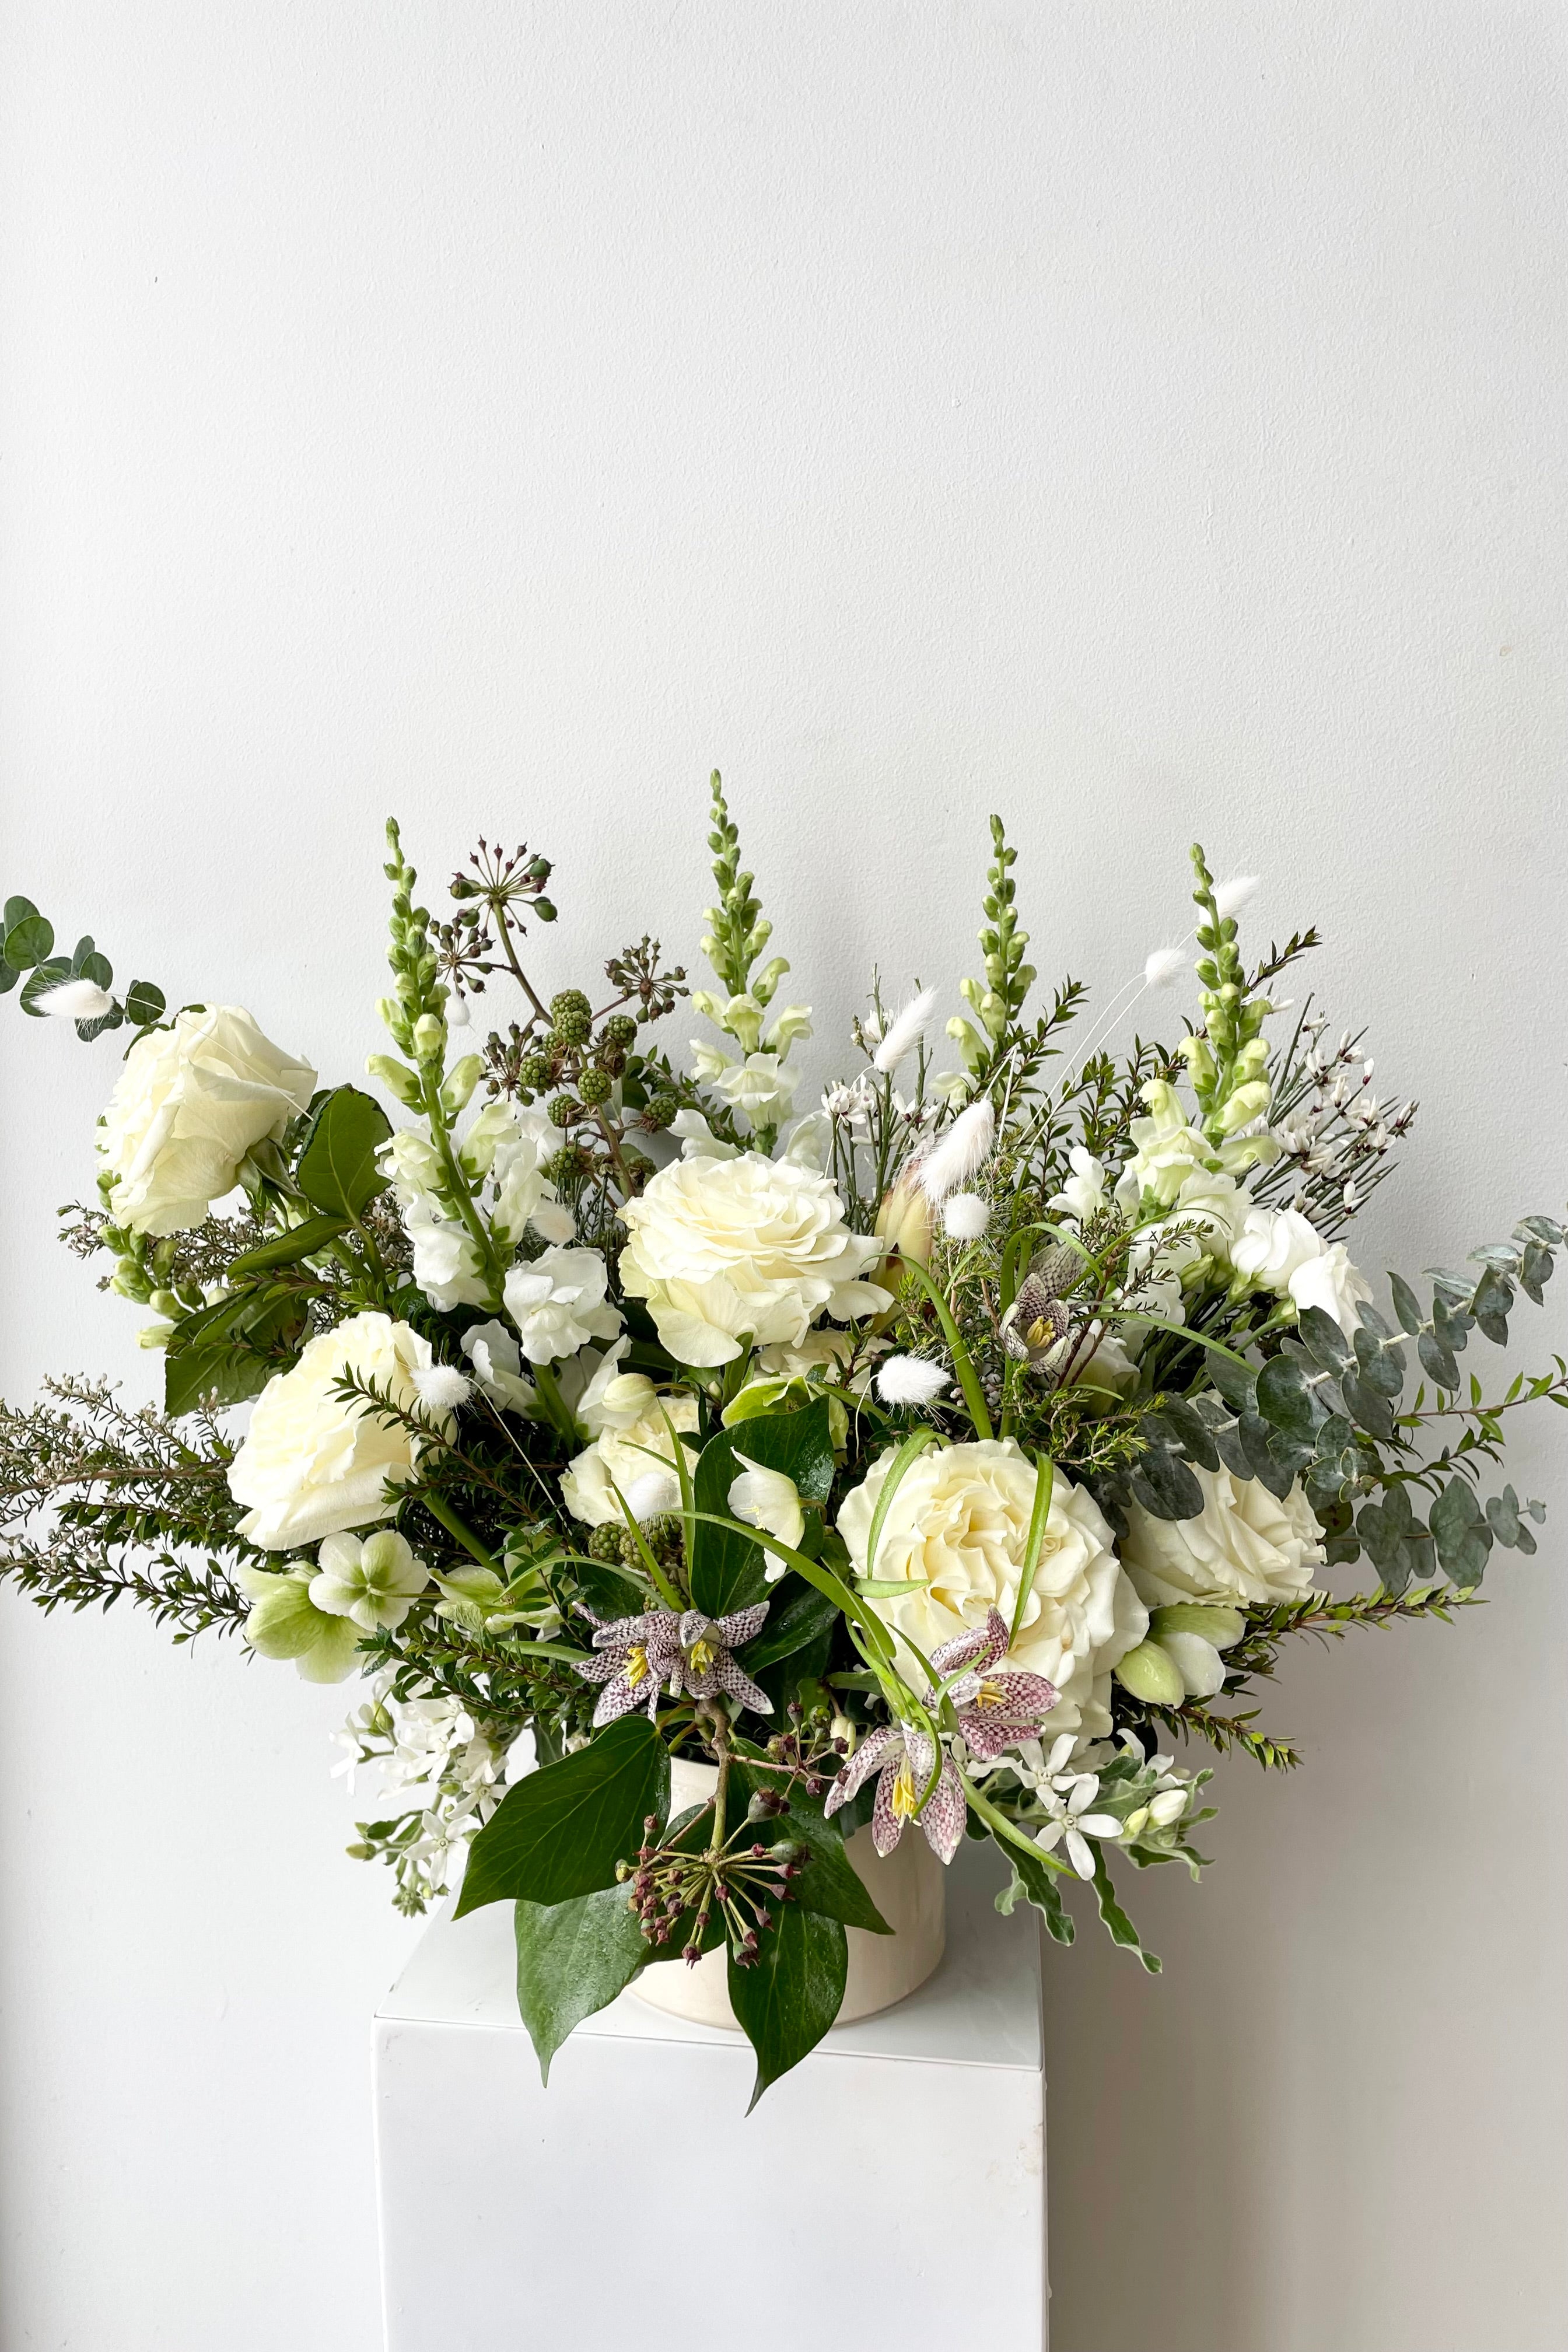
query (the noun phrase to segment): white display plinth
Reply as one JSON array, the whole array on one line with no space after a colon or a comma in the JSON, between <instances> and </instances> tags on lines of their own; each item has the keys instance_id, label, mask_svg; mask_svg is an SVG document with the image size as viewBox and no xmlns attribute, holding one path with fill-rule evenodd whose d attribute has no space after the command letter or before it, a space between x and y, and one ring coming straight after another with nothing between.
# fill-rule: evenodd
<instances>
[{"instance_id":1,"label":"white display plinth","mask_svg":"<svg viewBox=\"0 0 1568 2352\"><path fill-rule=\"evenodd\" d=\"M950 1872L947 1956L925 1986L894 2010L836 2030L746 2117L755 2063L742 2036L668 2017L627 1993L577 2030L554 2060L547 2091L516 2008L510 1907L500 1905L431 1927L375 2020L378 2168L387 2352L688 2351L705 2341L782 2352L816 2341L897 2345L901 2352L1041 2352L1047 2342L1045 2129L1037 1921L995 1915L996 1857L966 1843Z\"/></svg>"}]
</instances>

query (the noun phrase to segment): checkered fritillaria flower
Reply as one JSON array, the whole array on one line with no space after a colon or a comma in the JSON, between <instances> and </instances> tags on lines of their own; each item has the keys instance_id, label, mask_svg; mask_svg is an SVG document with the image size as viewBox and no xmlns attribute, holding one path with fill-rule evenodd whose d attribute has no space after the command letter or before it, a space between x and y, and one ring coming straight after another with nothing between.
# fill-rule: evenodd
<instances>
[{"instance_id":1,"label":"checkered fritillaria flower","mask_svg":"<svg viewBox=\"0 0 1568 2352\"><path fill-rule=\"evenodd\" d=\"M907 1822L917 1817L931 1846L944 1864L950 1863L963 1837L967 1808L963 1783L951 1759L943 1752L937 1783L922 1811L920 1800L931 1780L936 1756L930 1736L914 1724L898 1722L877 1727L865 1737L825 1801L824 1813L831 1815L858 1792L874 1770L879 1775L871 1827L876 1852L884 1856L896 1848Z\"/></svg>"},{"instance_id":2,"label":"checkered fritillaria flower","mask_svg":"<svg viewBox=\"0 0 1568 2352\"><path fill-rule=\"evenodd\" d=\"M962 1665L970 1668L946 1693L957 1715L958 1726L971 1754L988 1763L1019 1741L1036 1737L1041 1721L1057 1702L1058 1688L1045 1676L1021 1671L992 1672L1009 1646L1009 1631L1005 1618L993 1607L984 1625L969 1631L935 1649L930 1663L944 1679ZM938 1694L933 1688L925 1694L928 1708L936 1706Z\"/></svg>"},{"instance_id":3,"label":"checkered fritillaria flower","mask_svg":"<svg viewBox=\"0 0 1568 2352\"><path fill-rule=\"evenodd\" d=\"M587 1609L582 1612L595 1625L595 1657L583 1661L575 1669L586 1680L605 1685L592 1718L595 1729L640 1706L652 1717L666 1689L675 1698L684 1691L700 1699L723 1691L759 1713L772 1713L773 1701L742 1669L731 1653L757 1636L771 1604L763 1602L714 1620L697 1611L658 1610L606 1623Z\"/></svg>"}]
</instances>

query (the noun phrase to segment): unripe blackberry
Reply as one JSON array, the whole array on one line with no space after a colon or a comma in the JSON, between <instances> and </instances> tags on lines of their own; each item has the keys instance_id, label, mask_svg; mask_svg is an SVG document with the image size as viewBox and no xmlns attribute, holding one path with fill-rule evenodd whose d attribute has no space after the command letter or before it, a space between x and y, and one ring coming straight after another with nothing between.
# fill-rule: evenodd
<instances>
[{"instance_id":1,"label":"unripe blackberry","mask_svg":"<svg viewBox=\"0 0 1568 2352\"><path fill-rule=\"evenodd\" d=\"M563 1045L569 1046L584 1044L591 1034L592 1010L588 999L580 990L567 990L560 992L551 1001L550 1013L553 1033Z\"/></svg>"},{"instance_id":2,"label":"unripe blackberry","mask_svg":"<svg viewBox=\"0 0 1568 2352\"><path fill-rule=\"evenodd\" d=\"M583 1101L591 1106L596 1106L605 1101L611 1094L613 1083L610 1074L602 1068L591 1067L583 1072L578 1083L578 1091Z\"/></svg>"},{"instance_id":3,"label":"unripe blackberry","mask_svg":"<svg viewBox=\"0 0 1568 2352\"><path fill-rule=\"evenodd\" d=\"M615 1050L626 1050L635 1041L637 1024L632 1017L624 1013L610 1016L605 1023L600 1033L600 1045Z\"/></svg>"},{"instance_id":4,"label":"unripe blackberry","mask_svg":"<svg viewBox=\"0 0 1568 2352\"><path fill-rule=\"evenodd\" d=\"M593 1528L588 1538L586 1549L593 1559L608 1563L618 1563L621 1557L621 1540L623 1530L616 1522L607 1522Z\"/></svg>"},{"instance_id":5,"label":"unripe blackberry","mask_svg":"<svg viewBox=\"0 0 1568 2352\"><path fill-rule=\"evenodd\" d=\"M551 1082L552 1068L549 1057L542 1053L533 1053L524 1056L519 1064L518 1077L521 1085L534 1093L542 1091Z\"/></svg>"},{"instance_id":6,"label":"unripe blackberry","mask_svg":"<svg viewBox=\"0 0 1568 2352\"><path fill-rule=\"evenodd\" d=\"M577 1107L569 1096L560 1095L552 1099L548 1108L548 1116L552 1123L559 1129L564 1129L571 1125L576 1114Z\"/></svg>"},{"instance_id":7,"label":"unripe blackberry","mask_svg":"<svg viewBox=\"0 0 1568 2352\"><path fill-rule=\"evenodd\" d=\"M673 1092L662 1091L655 1094L650 1097L642 1113L642 1125L651 1132L662 1131L671 1125L679 1109L679 1099Z\"/></svg>"}]
</instances>

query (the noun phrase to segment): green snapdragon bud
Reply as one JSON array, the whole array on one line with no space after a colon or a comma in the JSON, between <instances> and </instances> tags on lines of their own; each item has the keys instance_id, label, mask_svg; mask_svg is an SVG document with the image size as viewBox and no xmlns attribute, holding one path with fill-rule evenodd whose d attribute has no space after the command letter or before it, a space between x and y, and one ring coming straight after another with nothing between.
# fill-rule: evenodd
<instances>
[{"instance_id":1,"label":"green snapdragon bud","mask_svg":"<svg viewBox=\"0 0 1568 2352\"><path fill-rule=\"evenodd\" d=\"M367 1056L366 1073L379 1079L397 1101L409 1108L419 1108L424 1100L421 1084L416 1073L393 1057L383 1054Z\"/></svg>"},{"instance_id":2,"label":"green snapdragon bud","mask_svg":"<svg viewBox=\"0 0 1568 2352\"><path fill-rule=\"evenodd\" d=\"M440 1090L442 1106L448 1115L455 1118L466 1108L483 1073L483 1059L479 1054L468 1054L457 1062L447 1073Z\"/></svg>"}]
</instances>

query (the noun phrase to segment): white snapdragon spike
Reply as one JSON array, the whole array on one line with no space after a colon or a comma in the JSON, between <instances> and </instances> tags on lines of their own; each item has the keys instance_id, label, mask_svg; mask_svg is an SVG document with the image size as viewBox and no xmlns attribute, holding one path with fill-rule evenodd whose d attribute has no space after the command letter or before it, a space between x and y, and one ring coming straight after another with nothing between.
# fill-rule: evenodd
<instances>
[{"instance_id":1,"label":"white snapdragon spike","mask_svg":"<svg viewBox=\"0 0 1568 2352\"><path fill-rule=\"evenodd\" d=\"M531 1262L518 1265L508 1276L503 1290L504 1305L518 1328L522 1351L531 1363L548 1364L573 1354L595 1339L612 1339L620 1335L622 1318L606 1300L608 1273L603 1255L594 1249L549 1247Z\"/></svg>"},{"instance_id":2,"label":"white snapdragon spike","mask_svg":"<svg viewBox=\"0 0 1568 2352\"><path fill-rule=\"evenodd\" d=\"M743 1465L741 1473L730 1485L727 1506L732 1517L766 1532L795 1549L799 1548L805 1527L800 1495L795 1482L784 1474L753 1461L733 1444L734 1457ZM768 1582L775 1581L784 1573L786 1563L770 1555L764 1571Z\"/></svg>"},{"instance_id":3,"label":"white snapdragon spike","mask_svg":"<svg viewBox=\"0 0 1568 2352\"><path fill-rule=\"evenodd\" d=\"M920 1165L919 1179L931 1200L940 1202L950 1192L966 1184L983 1167L990 1154L994 1134L994 1115L989 1097L983 1097L961 1112Z\"/></svg>"},{"instance_id":4,"label":"white snapdragon spike","mask_svg":"<svg viewBox=\"0 0 1568 2352\"><path fill-rule=\"evenodd\" d=\"M491 1294L479 1247L459 1217L447 1215L431 1195L420 1193L403 1210L403 1223L414 1253L414 1278L432 1306L446 1313L460 1305L483 1306Z\"/></svg>"},{"instance_id":5,"label":"white snapdragon spike","mask_svg":"<svg viewBox=\"0 0 1568 2352\"><path fill-rule=\"evenodd\" d=\"M1255 896L1261 884L1261 877L1255 875L1241 875L1216 885L1215 891L1215 899L1217 910L1222 920L1237 914Z\"/></svg>"},{"instance_id":6,"label":"white snapdragon spike","mask_svg":"<svg viewBox=\"0 0 1568 2352\"><path fill-rule=\"evenodd\" d=\"M535 1388L521 1373L521 1356L516 1339L498 1318L469 1327L463 1338L463 1348L474 1366L477 1381L484 1395L500 1410L531 1414L537 1402Z\"/></svg>"},{"instance_id":7,"label":"white snapdragon spike","mask_svg":"<svg viewBox=\"0 0 1568 2352\"><path fill-rule=\"evenodd\" d=\"M385 1528L363 1539L344 1532L325 1538L318 1550L318 1570L309 1587L310 1601L324 1613L348 1619L365 1632L398 1627L429 1581L430 1570L401 1535Z\"/></svg>"},{"instance_id":8,"label":"white snapdragon spike","mask_svg":"<svg viewBox=\"0 0 1568 2352\"><path fill-rule=\"evenodd\" d=\"M736 1110L744 1114L753 1128L775 1127L789 1117L800 1075L799 1070L769 1051L759 1049L712 1077L712 1088Z\"/></svg>"},{"instance_id":9,"label":"white snapdragon spike","mask_svg":"<svg viewBox=\"0 0 1568 2352\"><path fill-rule=\"evenodd\" d=\"M471 1398L474 1383L455 1366L434 1361L430 1366L417 1369L413 1376L414 1386L421 1404L437 1412L444 1413L461 1409Z\"/></svg>"},{"instance_id":10,"label":"white snapdragon spike","mask_svg":"<svg viewBox=\"0 0 1568 2352\"><path fill-rule=\"evenodd\" d=\"M884 1402L893 1406L923 1407L931 1402L952 1385L952 1375L937 1364L926 1359L906 1355L890 1356L877 1370L875 1385Z\"/></svg>"},{"instance_id":11,"label":"white snapdragon spike","mask_svg":"<svg viewBox=\"0 0 1568 2352\"><path fill-rule=\"evenodd\" d=\"M739 1147L716 1137L702 1114L687 1106L679 1110L671 1122L669 1131L680 1143L682 1159L728 1159L741 1156Z\"/></svg>"},{"instance_id":12,"label":"white snapdragon spike","mask_svg":"<svg viewBox=\"0 0 1568 2352\"><path fill-rule=\"evenodd\" d=\"M955 1241L965 1243L979 1239L985 1231L991 1216L991 1206L981 1194L966 1192L950 1194L942 1209L944 1231Z\"/></svg>"},{"instance_id":13,"label":"white snapdragon spike","mask_svg":"<svg viewBox=\"0 0 1568 2352\"><path fill-rule=\"evenodd\" d=\"M1183 950L1173 947L1163 947L1151 952L1144 963L1144 983L1147 988L1163 988L1171 984L1186 966L1187 959Z\"/></svg>"},{"instance_id":14,"label":"white snapdragon spike","mask_svg":"<svg viewBox=\"0 0 1568 2352\"><path fill-rule=\"evenodd\" d=\"M918 1044L936 1004L936 991L929 988L922 991L895 1016L879 1043L873 1058L875 1067L885 1076L892 1074Z\"/></svg>"},{"instance_id":15,"label":"white snapdragon spike","mask_svg":"<svg viewBox=\"0 0 1568 2352\"><path fill-rule=\"evenodd\" d=\"M35 1010L49 1015L82 1022L100 1019L114 1009L113 996L89 979L77 978L65 981L54 988L40 994L35 1001Z\"/></svg>"}]
</instances>

